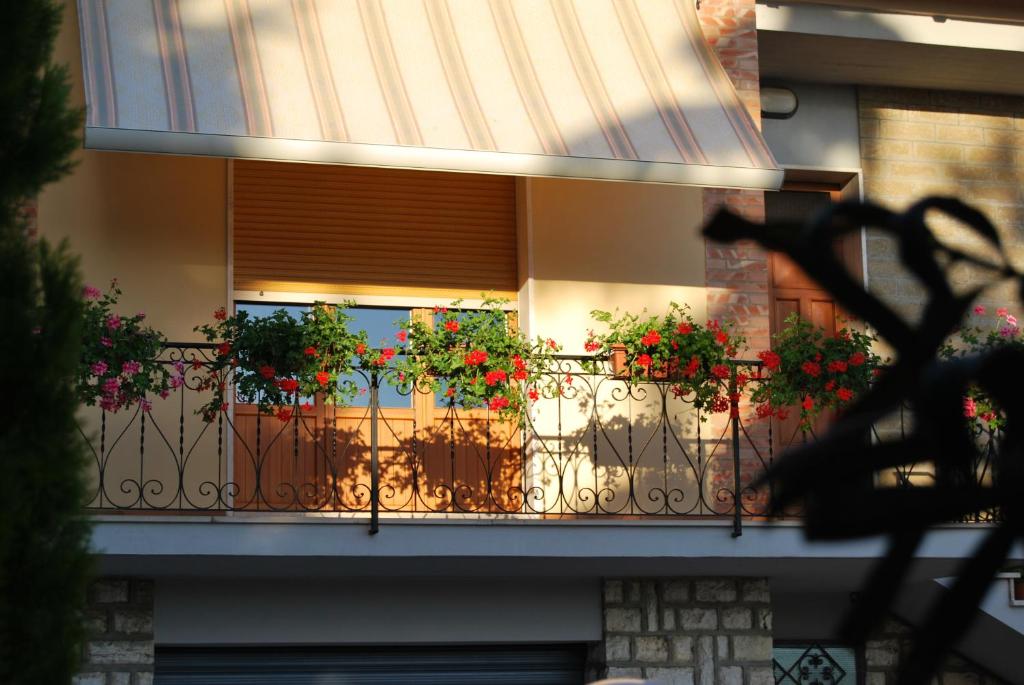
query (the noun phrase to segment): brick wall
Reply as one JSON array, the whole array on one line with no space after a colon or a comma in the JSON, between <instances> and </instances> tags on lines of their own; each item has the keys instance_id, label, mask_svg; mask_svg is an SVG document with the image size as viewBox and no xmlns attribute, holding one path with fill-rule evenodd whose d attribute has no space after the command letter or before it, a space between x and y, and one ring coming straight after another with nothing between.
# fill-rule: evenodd
<instances>
[{"instance_id":1,"label":"brick wall","mask_svg":"<svg viewBox=\"0 0 1024 685\"><path fill-rule=\"evenodd\" d=\"M607 668L607 677L640 677L654 679L664 685L772 685L772 616L768 583L762 579L716 578L674 579L606 580L604 584L604 641L598 657Z\"/></svg>"},{"instance_id":2,"label":"brick wall","mask_svg":"<svg viewBox=\"0 0 1024 685\"><path fill-rule=\"evenodd\" d=\"M706 275L708 315L712 318L737 321L752 350L766 349L769 341L769 304L767 256L763 250L752 244L720 245L708 242L706 248ZM760 125L760 102L755 0L701 0L699 15L705 37L732 80L733 84L754 120ZM764 221L763 192L714 189L708 189L704 191L704 216L709 219L722 204L754 221Z\"/></svg>"},{"instance_id":3,"label":"brick wall","mask_svg":"<svg viewBox=\"0 0 1024 685\"><path fill-rule=\"evenodd\" d=\"M1019 264L1024 255L1024 200L1021 183L1024 176L1024 98L959 92L870 87L859 88L861 147L866 197L896 210L903 209L927 194L955 195L980 209L997 226L1011 255ZM867 249L868 287L905 315L915 317L924 301L923 291L900 267L894 241L869 231ZM984 253L987 248L954 222L935 217L932 224L942 240ZM991 308L1017 302L1010 288L1006 288L991 292L981 301ZM964 267L950 274L959 289L979 282L980 274Z\"/></svg>"},{"instance_id":4,"label":"brick wall","mask_svg":"<svg viewBox=\"0 0 1024 685\"><path fill-rule=\"evenodd\" d=\"M84 647L80 675L75 678L74 685L150 685L153 681L154 648L153 633L153 584L151 580L137 579L108 579L96 581L90 589L87 617L87 638Z\"/></svg>"},{"instance_id":5,"label":"brick wall","mask_svg":"<svg viewBox=\"0 0 1024 685\"><path fill-rule=\"evenodd\" d=\"M907 625L891 617L884 622L877 634L865 644L864 654L865 672L865 685L898 685L898 671L901 661L909 651L910 647L909 639L911 632ZM951 655L946 660L933 681L933 685L1008 685L1002 680L985 672L975 665L955 655Z\"/></svg>"}]
</instances>

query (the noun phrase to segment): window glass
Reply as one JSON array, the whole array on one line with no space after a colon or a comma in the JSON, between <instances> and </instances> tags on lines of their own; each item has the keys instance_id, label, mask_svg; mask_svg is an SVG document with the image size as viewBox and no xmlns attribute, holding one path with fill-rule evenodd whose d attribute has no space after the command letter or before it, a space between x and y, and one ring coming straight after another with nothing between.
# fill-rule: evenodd
<instances>
[{"instance_id":1,"label":"window glass","mask_svg":"<svg viewBox=\"0 0 1024 685\"><path fill-rule=\"evenodd\" d=\"M831 645L823 645L819 643L800 644L776 645L773 649L773 670L776 685L805 685L809 683L823 683L829 685L857 685L856 660L856 650L851 647Z\"/></svg>"},{"instance_id":2,"label":"window glass","mask_svg":"<svg viewBox=\"0 0 1024 685\"><path fill-rule=\"evenodd\" d=\"M343 310L353 319L349 323L349 330L353 332L363 330L367 332L369 346L374 347L401 347L395 336L398 330L395 321L407 319L410 313L408 309L371 307L355 307ZM303 312L309 310L309 305L281 305L257 303L236 303L236 311L246 311L253 317L263 317L268 316L278 309L282 309L297 320L301 318ZM379 406L386 408L408 408L412 406L411 396L403 394L382 378L379 388ZM339 382L352 381L360 391L351 401L351 406L364 407L369 405L368 376L358 372L339 378ZM302 403L311 403L314 398L303 397L298 400ZM244 402L244 398L238 398L238 402Z\"/></svg>"}]
</instances>

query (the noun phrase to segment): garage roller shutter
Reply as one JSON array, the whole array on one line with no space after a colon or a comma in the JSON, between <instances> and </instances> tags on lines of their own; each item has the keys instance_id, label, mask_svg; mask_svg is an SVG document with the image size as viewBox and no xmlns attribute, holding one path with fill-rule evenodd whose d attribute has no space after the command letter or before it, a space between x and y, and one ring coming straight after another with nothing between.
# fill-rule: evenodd
<instances>
[{"instance_id":1,"label":"garage roller shutter","mask_svg":"<svg viewBox=\"0 0 1024 685\"><path fill-rule=\"evenodd\" d=\"M515 186L513 177L322 165L237 161L233 171L233 261L235 290L359 294L400 294L478 297L483 291L511 297L517 289Z\"/></svg>"},{"instance_id":2,"label":"garage roller shutter","mask_svg":"<svg viewBox=\"0 0 1024 685\"><path fill-rule=\"evenodd\" d=\"M576 645L534 647L530 646L363 648L158 648L156 652L155 685L352 685L356 684L391 685L482 685L580 685L584 680L585 647Z\"/></svg>"}]
</instances>

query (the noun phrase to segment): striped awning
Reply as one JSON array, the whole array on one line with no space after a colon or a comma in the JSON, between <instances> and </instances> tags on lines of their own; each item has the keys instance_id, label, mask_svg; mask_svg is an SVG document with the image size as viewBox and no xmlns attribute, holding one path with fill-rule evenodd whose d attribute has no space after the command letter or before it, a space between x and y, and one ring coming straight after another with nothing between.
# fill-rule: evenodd
<instances>
[{"instance_id":1,"label":"striped awning","mask_svg":"<svg viewBox=\"0 0 1024 685\"><path fill-rule=\"evenodd\" d=\"M609 179L742 188L778 189L782 174L755 125L703 37L692 0L78 0L87 102L86 145L91 148L523 175Z\"/></svg>"}]
</instances>

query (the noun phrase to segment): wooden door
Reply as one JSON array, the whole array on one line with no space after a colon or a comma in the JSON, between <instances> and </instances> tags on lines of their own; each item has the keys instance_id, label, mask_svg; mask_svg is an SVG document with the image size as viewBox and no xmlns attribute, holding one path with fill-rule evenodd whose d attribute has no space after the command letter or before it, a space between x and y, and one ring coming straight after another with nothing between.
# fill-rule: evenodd
<instances>
[{"instance_id":1,"label":"wooden door","mask_svg":"<svg viewBox=\"0 0 1024 685\"><path fill-rule=\"evenodd\" d=\"M843 326L839 322L843 315L831 295L820 286L786 255L772 252L769 256L771 303L770 320L773 335L783 328L788 317L793 314L825 330L826 335L833 335ZM824 184L787 184L779 193L765 193L766 220L792 220L804 222L839 200L840 192L838 188ZM804 434L799 427L799 407L793 407L787 420L775 420L773 428L774 446L777 451L822 432L834 417L831 413L824 413L815 421L810 437ZM860 240L853 238L837 239L832 247L850 269L856 269L860 259Z\"/></svg>"}]
</instances>

